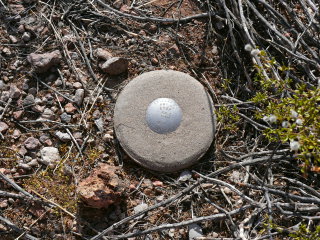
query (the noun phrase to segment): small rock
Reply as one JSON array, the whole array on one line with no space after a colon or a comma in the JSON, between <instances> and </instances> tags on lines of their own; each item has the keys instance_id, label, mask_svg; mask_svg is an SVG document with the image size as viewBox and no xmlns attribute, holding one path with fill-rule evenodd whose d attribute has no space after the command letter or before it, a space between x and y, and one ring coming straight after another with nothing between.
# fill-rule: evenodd
<instances>
[{"instance_id":1,"label":"small rock","mask_svg":"<svg viewBox=\"0 0 320 240\"><path fill-rule=\"evenodd\" d=\"M175 44L174 44L168 49L168 53L173 56L176 57L180 55L180 51L177 45Z\"/></svg>"},{"instance_id":2,"label":"small rock","mask_svg":"<svg viewBox=\"0 0 320 240\"><path fill-rule=\"evenodd\" d=\"M47 108L45 109L44 110L41 116L42 118L50 120L54 120L55 118L55 114L51 109Z\"/></svg>"},{"instance_id":3,"label":"small rock","mask_svg":"<svg viewBox=\"0 0 320 240\"><path fill-rule=\"evenodd\" d=\"M183 182L184 182L192 178L192 173L189 171L183 171L180 175L178 179L178 181Z\"/></svg>"},{"instance_id":4,"label":"small rock","mask_svg":"<svg viewBox=\"0 0 320 240\"><path fill-rule=\"evenodd\" d=\"M158 28L157 25L150 23L146 23L144 26L145 29L151 33L155 33L156 32Z\"/></svg>"},{"instance_id":5,"label":"small rock","mask_svg":"<svg viewBox=\"0 0 320 240\"><path fill-rule=\"evenodd\" d=\"M0 208L4 208L8 207L8 200L2 200L4 201L0 201Z\"/></svg>"},{"instance_id":6,"label":"small rock","mask_svg":"<svg viewBox=\"0 0 320 240\"><path fill-rule=\"evenodd\" d=\"M80 132L75 132L74 134L73 132L73 137L76 139L81 139L82 137L82 133Z\"/></svg>"},{"instance_id":7,"label":"small rock","mask_svg":"<svg viewBox=\"0 0 320 240\"><path fill-rule=\"evenodd\" d=\"M35 105L36 106L32 106L32 109L34 112L41 113L44 111L45 106Z\"/></svg>"},{"instance_id":8,"label":"small rock","mask_svg":"<svg viewBox=\"0 0 320 240\"><path fill-rule=\"evenodd\" d=\"M31 34L28 32L24 32L22 36L23 37L21 37L24 42L28 42L31 38Z\"/></svg>"},{"instance_id":9,"label":"small rock","mask_svg":"<svg viewBox=\"0 0 320 240\"><path fill-rule=\"evenodd\" d=\"M33 137L30 137L26 139L24 143L25 148L29 150L34 150L40 147L41 144L38 139L37 139Z\"/></svg>"},{"instance_id":10,"label":"small rock","mask_svg":"<svg viewBox=\"0 0 320 240\"><path fill-rule=\"evenodd\" d=\"M116 173L119 168L117 167L106 164L100 164L98 168L94 170L92 174L88 177L82 180L79 184L77 190L82 200L89 206L95 208L105 208L113 204L119 204L123 198L123 195L126 191L128 183L119 177Z\"/></svg>"},{"instance_id":11,"label":"small rock","mask_svg":"<svg viewBox=\"0 0 320 240\"><path fill-rule=\"evenodd\" d=\"M144 203L142 203L134 207L134 214L136 214L148 208L148 204ZM145 214L142 215L137 218L138 219L139 219L143 218Z\"/></svg>"},{"instance_id":12,"label":"small rock","mask_svg":"<svg viewBox=\"0 0 320 240\"><path fill-rule=\"evenodd\" d=\"M5 76L3 76L3 80L4 82L8 82L10 80L9 77ZM10 76L11 80L13 77L14 76Z\"/></svg>"},{"instance_id":13,"label":"small rock","mask_svg":"<svg viewBox=\"0 0 320 240\"><path fill-rule=\"evenodd\" d=\"M188 228L189 228L189 240L193 240L203 236L202 228L197 224L193 223L194 224L190 224Z\"/></svg>"},{"instance_id":14,"label":"small rock","mask_svg":"<svg viewBox=\"0 0 320 240\"><path fill-rule=\"evenodd\" d=\"M61 159L58 148L53 147L45 147L40 150L41 155L41 160L38 160L42 163L46 165L54 164L58 163Z\"/></svg>"},{"instance_id":15,"label":"small rock","mask_svg":"<svg viewBox=\"0 0 320 240\"><path fill-rule=\"evenodd\" d=\"M6 47L2 49L2 53L7 56L10 56L12 54L9 48Z\"/></svg>"},{"instance_id":16,"label":"small rock","mask_svg":"<svg viewBox=\"0 0 320 240\"><path fill-rule=\"evenodd\" d=\"M9 37L10 41L14 44L18 42L18 40L15 36L11 35L9 35Z\"/></svg>"},{"instance_id":17,"label":"small rock","mask_svg":"<svg viewBox=\"0 0 320 240\"><path fill-rule=\"evenodd\" d=\"M15 85L11 85L10 88L10 96L12 99L16 99L20 97L21 93L21 92Z\"/></svg>"},{"instance_id":18,"label":"small rock","mask_svg":"<svg viewBox=\"0 0 320 240\"><path fill-rule=\"evenodd\" d=\"M39 139L41 143L45 143L46 140L50 139L48 135L41 135L39 138Z\"/></svg>"},{"instance_id":19,"label":"small rock","mask_svg":"<svg viewBox=\"0 0 320 240\"><path fill-rule=\"evenodd\" d=\"M34 96L36 96L37 92L37 89L33 87L29 89L28 90L28 94L30 94Z\"/></svg>"},{"instance_id":20,"label":"small rock","mask_svg":"<svg viewBox=\"0 0 320 240\"><path fill-rule=\"evenodd\" d=\"M48 53L41 54L31 53L27 58L28 61L32 66L36 72L41 73L45 72L51 68L51 67L60 63L61 59L61 55L59 51L60 50L55 50L55 51Z\"/></svg>"},{"instance_id":21,"label":"small rock","mask_svg":"<svg viewBox=\"0 0 320 240\"><path fill-rule=\"evenodd\" d=\"M51 139L46 139L48 140L44 141L44 144L48 146L52 146L53 143L52 143Z\"/></svg>"},{"instance_id":22,"label":"small rock","mask_svg":"<svg viewBox=\"0 0 320 240\"><path fill-rule=\"evenodd\" d=\"M126 72L128 69L129 62L126 58L116 57L112 57L103 64L101 65L101 69L105 72L111 75L117 75Z\"/></svg>"},{"instance_id":23,"label":"small rock","mask_svg":"<svg viewBox=\"0 0 320 240\"><path fill-rule=\"evenodd\" d=\"M27 95L23 101L23 103L22 103L24 107L30 106L34 105L35 101L35 99L33 95L29 94L30 95Z\"/></svg>"},{"instance_id":24,"label":"small rock","mask_svg":"<svg viewBox=\"0 0 320 240\"><path fill-rule=\"evenodd\" d=\"M12 135L12 136L14 139L18 139L21 135L21 134L20 130L16 129L15 129Z\"/></svg>"},{"instance_id":25,"label":"small rock","mask_svg":"<svg viewBox=\"0 0 320 240\"><path fill-rule=\"evenodd\" d=\"M27 171L31 170L31 168L29 164L23 163L19 163L17 166L17 168L19 168L23 169Z\"/></svg>"},{"instance_id":26,"label":"small rock","mask_svg":"<svg viewBox=\"0 0 320 240\"><path fill-rule=\"evenodd\" d=\"M79 82L76 82L72 84L75 89L80 89L82 86L83 85Z\"/></svg>"},{"instance_id":27,"label":"small rock","mask_svg":"<svg viewBox=\"0 0 320 240\"><path fill-rule=\"evenodd\" d=\"M63 112L60 116L61 121L66 123L70 123L71 119L71 115L68 114L64 112L64 114Z\"/></svg>"},{"instance_id":28,"label":"small rock","mask_svg":"<svg viewBox=\"0 0 320 240\"><path fill-rule=\"evenodd\" d=\"M59 139L59 140L63 142L67 142L71 141L71 137L68 133L64 133L59 131L55 134Z\"/></svg>"},{"instance_id":29,"label":"small rock","mask_svg":"<svg viewBox=\"0 0 320 240\"><path fill-rule=\"evenodd\" d=\"M20 24L18 27L18 32L20 33L24 33L25 29L23 24Z\"/></svg>"},{"instance_id":30,"label":"small rock","mask_svg":"<svg viewBox=\"0 0 320 240\"><path fill-rule=\"evenodd\" d=\"M214 45L212 48L211 52L215 55L218 55L219 51L218 53L218 47Z\"/></svg>"},{"instance_id":31,"label":"small rock","mask_svg":"<svg viewBox=\"0 0 320 240\"><path fill-rule=\"evenodd\" d=\"M8 131L9 126L4 122L0 122L0 133L5 132L7 129Z\"/></svg>"},{"instance_id":32,"label":"small rock","mask_svg":"<svg viewBox=\"0 0 320 240\"><path fill-rule=\"evenodd\" d=\"M72 103L67 103L64 108L67 113L73 113L77 110L76 109L73 105Z\"/></svg>"},{"instance_id":33,"label":"small rock","mask_svg":"<svg viewBox=\"0 0 320 240\"><path fill-rule=\"evenodd\" d=\"M77 89L75 93L74 99L75 103L79 106L81 106L82 103L84 98L84 93L85 93L84 89Z\"/></svg>"},{"instance_id":34,"label":"small rock","mask_svg":"<svg viewBox=\"0 0 320 240\"><path fill-rule=\"evenodd\" d=\"M107 133L103 135L103 139L104 141L108 141L109 142L113 140L113 136L111 134Z\"/></svg>"},{"instance_id":35,"label":"small rock","mask_svg":"<svg viewBox=\"0 0 320 240\"><path fill-rule=\"evenodd\" d=\"M1 79L0 81L0 90L4 90L6 86L6 85Z\"/></svg>"},{"instance_id":36,"label":"small rock","mask_svg":"<svg viewBox=\"0 0 320 240\"><path fill-rule=\"evenodd\" d=\"M7 227L5 225L1 224L0 225L0 232L3 232L8 231Z\"/></svg>"},{"instance_id":37,"label":"small rock","mask_svg":"<svg viewBox=\"0 0 320 240\"><path fill-rule=\"evenodd\" d=\"M120 11L126 13L130 13L130 7L127 5L125 4L120 7Z\"/></svg>"},{"instance_id":38,"label":"small rock","mask_svg":"<svg viewBox=\"0 0 320 240\"><path fill-rule=\"evenodd\" d=\"M27 150L23 145L22 148L21 146L18 153L22 156L25 156L27 154Z\"/></svg>"},{"instance_id":39,"label":"small rock","mask_svg":"<svg viewBox=\"0 0 320 240\"><path fill-rule=\"evenodd\" d=\"M158 65L159 62L157 58L152 58L151 60L152 64L157 65Z\"/></svg>"},{"instance_id":40,"label":"small rock","mask_svg":"<svg viewBox=\"0 0 320 240\"><path fill-rule=\"evenodd\" d=\"M13 112L13 115L14 119L18 120L21 119L23 112L23 110L19 110L21 111L17 111Z\"/></svg>"},{"instance_id":41,"label":"small rock","mask_svg":"<svg viewBox=\"0 0 320 240\"><path fill-rule=\"evenodd\" d=\"M32 159L28 164L30 167L34 167L38 166L38 162L37 159Z\"/></svg>"},{"instance_id":42,"label":"small rock","mask_svg":"<svg viewBox=\"0 0 320 240\"><path fill-rule=\"evenodd\" d=\"M104 130L104 122L102 118L100 118L94 121L95 123L95 124L100 132L103 132Z\"/></svg>"},{"instance_id":43,"label":"small rock","mask_svg":"<svg viewBox=\"0 0 320 240\"><path fill-rule=\"evenodd\" d=\"M211 232L210 236L213 238L218 238L219 236L219 234L215 232Z\"/></svg>"},{"instance_id":44,"label":"small rock","mask_svg":"<svg viewBox=\"0 0 320 240\"><path fill-rule=\"evenodd\" d=\"M63 84L63 82L59 79L55 81L54 84L56 87L62 86Z\"/></svg>"},{"instance_id":45,"label":"small rock","mask_svg":"<svg viewBox=\"0 0 320 240\"><path fill-rule=\"evenodd\" d=\"M232 192L228 187L224 187L223 189L224 193L230 195L228 194L232 194Z\"/></svg>"},{"instance_id":46,"label":"small rock","mask_svg":"<svg viewBox=\"0 0 320 240\"><path fill-rule=\"evenodd\" d=\"M157 196L156 200L159 202L163 201L165 197L164 195L159 195L161 196Z\"/></svg>"},{"instance_id":47,"label":"small rock","mask_svg":"<svg viewBox=\"0 0 320 240\"><path fill-rule=\"evenodd\" d=\"M163 187L163 182L157 180L157 181L152 182L153 186L159 187Z\"/></svg>"},{"instance_id":48,"label":"small rock","mask_svg":"<svg viewBox=\"0 0 320 240\"><path fill-rule=\"evenodd\" d=\"M96 48L95 55L96 57L103 60L107 60L106 61L110 59L111 57L112 59L112 54L107 50L102 48L98 48L97 50Z\"/></svg>"},{"instance_id":49,"label":"small rock","mask_svg":"<svg viewBox=\"0 0 320 240\"><path fill-rule=\"evenodd\" d=\"M73 87L72 83L67 81L66 84L65 82L66 87L71 89Z\"/></svg>"},{"instance_id":50,"label":"small rock","mask_svg":"<svg viewBox=\"0 0 320 240\"><path fill-rule=\"evenodd\" d=\"M168 235L172 238L173 238L175 233L175 229L173 228L168 231Z\"/></svg>"},{"instance_id":51,"label":"small rock","mask_svg":"<svg viewBox=\"0 0 320 240\"><path fill-rule=\"evenodd\" d=\"M1 95L1 101L6 102L9 100L10 96L10 92L8 91L3 91Z\"/></svg>"}]
</instances>

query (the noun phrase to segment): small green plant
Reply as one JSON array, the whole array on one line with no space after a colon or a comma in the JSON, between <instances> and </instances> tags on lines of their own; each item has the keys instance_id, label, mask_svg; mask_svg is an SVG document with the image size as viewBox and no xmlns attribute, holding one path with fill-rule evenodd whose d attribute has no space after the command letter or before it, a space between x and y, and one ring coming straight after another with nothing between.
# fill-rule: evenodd
<instances>
[{"instance_id":1,"label":"small green plant","mask_svg":"<svg viewBox=\"0 0 320 240\"><path fill-rule=\"evenodd\" d=\"M293 96L279 99L274 99L271 101L260 115L264 120L272 125L272 128L267 129L264 133L270 141L280 141L283 143L289 143L290 150L296 153L297 157L304 162L302 169L304 173L308 169L317 172L317 168L320 164L320 89L310 90L301 87L294 92Z\"/></svg>"},{"instance_id":2,"label":"small green plant","mask_svg":"<svg viewBox=\"0 0 320 240\"><path fill-rule=\"evenodd\" d=\"M295 232L289 234L289 236L293 238L295 240L320 240L320 226L317 226L315 230L316 231L311 231L305 224L301 224L299 227L299 228L300 229Z\"/></svg>"},{"instance_id":3,"label":"small green plant","mask_svg":"<svg viewBox=\"0 0 320 240\"><path fill-rule=\"evenodd\" d=\"M304 86L291 86L291 79L281 80L274 78L267 78L263 72L262 67L256 66L258 71L255 77L255 81L258 86L259 90L251 100L259 106L260 110L255 113L255 117L269 123L272 126L264 131L265 136L272 142L281 142L288 145L290 149L298 159L302 161L302 172L307 173L307 169L316 172L320 172L320 89L311 89ZM273 59L269 60L264 52L260 50L260 60L264 66L264 70L268 75L272 76L270 69L272 67L277 67L280 72L285 72L291 69L283 65L281 66ZM286 92L286 97L281 96L283 92Z\"/></svg>"},{"instance_id":4,"label":"small green plant","mask_svg":"<svg viewBox=\"0 0 320 240\"><path fill-rule=\"evenodd\" d=\"M217 121L222 124L224 130L237 131L238 129L237 125L236 124L240 119L239 115L237 114L239 111L240 110L236 107L238 106L220 106L216 113L217 115Z\"/></svg>"},{"instance_id":5,"label":"small green plant","mask_svg":"<svg viewBox=\"0 0 320 240\"><path fill-rule=\"evenodd\" d=\"M264 218L262 225L262 230L261 228L260 234L264 234L269 231L267 230L269 229L288 236L291 238L289 239L298 240L320 240L320 226L316 226L314 230L315 231L310 230L307 226L306 224L300 224L298 230L291 232L290 232L283 226L281 226L275 223L270 219L268 215L265 215Z\"/></svg>"}]
</instances>

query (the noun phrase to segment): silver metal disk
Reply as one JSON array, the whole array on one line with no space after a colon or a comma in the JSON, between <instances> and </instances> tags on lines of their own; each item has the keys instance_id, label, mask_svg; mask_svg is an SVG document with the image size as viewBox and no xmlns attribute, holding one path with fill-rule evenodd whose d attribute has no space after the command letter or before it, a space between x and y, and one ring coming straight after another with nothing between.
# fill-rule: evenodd
<instances>
[{"instance_id":1,"label":"silver metal disk","mask_svg":"<svg viewBox=\"0 0 320 240\"><path fill-rule=\"evenodd\" d=\"M157 98L149 104L146 113L146 120L149 128L155 132L160 134L164 134L172 132L176 130L179 126L181 122L182 118L182 111L178 104L172 99L168 98Z\"/></svg>"}]
</instances>

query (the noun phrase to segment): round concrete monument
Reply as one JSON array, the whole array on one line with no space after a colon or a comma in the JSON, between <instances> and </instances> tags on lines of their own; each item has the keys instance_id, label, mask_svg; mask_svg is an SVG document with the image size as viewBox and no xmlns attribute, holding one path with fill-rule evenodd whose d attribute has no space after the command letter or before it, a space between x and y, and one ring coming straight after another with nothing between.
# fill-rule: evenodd
<instances>
[{"instance_id":1,"label":"round concrete monument","mask_svg":"<svg viewBox=\"0 0 320 240\"><path fill-rule=\"evenodd\" d=\"M116 135L122 147L131 158L141 165L152 170L164 172L172 172L180 170L193 164L203 156L210 146L214 138L215 126L215 118L212 100L202 85L196 79L182 72L174 71L159 70L145 73L130 81L120 94L115 105L114 116L114 127Z\"/></svg>"}]
</instances>

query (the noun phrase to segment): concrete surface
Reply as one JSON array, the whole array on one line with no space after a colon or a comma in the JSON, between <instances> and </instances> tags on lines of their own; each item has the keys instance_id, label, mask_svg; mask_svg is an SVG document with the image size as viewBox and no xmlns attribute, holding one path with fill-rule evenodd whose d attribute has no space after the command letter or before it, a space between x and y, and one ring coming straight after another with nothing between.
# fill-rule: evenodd
<instances>
[{"instance_id":1,"label":"concrete surface","mask_svg":"<svg viewBox=\"0 0 320 240\"><path fill-rule=\"evenodd\" d=\"M141 165L152 170L164 172L172 172L180 170L193 164L204 155L213 141L215 129L214 122L214 111L212 105L212 101L202 85L196 80L190 76L184 73L175 71L159 70L145 73L132 80L128 84L119 95L116 104L114 112L114 127L116 135L122 147L131 158ZM150 103L158 98L171 98L178 104L182 111L182 120L179 127L175 131L165 134L160 134L153 131L149 128L146 119L146 111Z\"/></svg>"}]
</instances>

